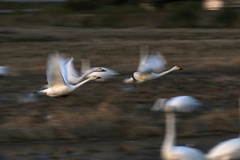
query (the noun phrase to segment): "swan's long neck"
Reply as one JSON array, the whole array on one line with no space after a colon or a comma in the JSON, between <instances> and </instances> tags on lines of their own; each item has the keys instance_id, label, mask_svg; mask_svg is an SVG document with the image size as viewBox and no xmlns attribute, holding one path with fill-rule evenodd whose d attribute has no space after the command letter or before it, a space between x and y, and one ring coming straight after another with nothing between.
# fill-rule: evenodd
<instances>
[{"instance_id":1,"label":"swan's long neck","mask_svg":"<svg viewBox=\"0 0 240 160\"><path fill-rule=\"evenodd\" d=\"M89 78L75 85L73 85L72 89L74 90L84 84L90 81L92 79Z\"/></svg>"},{"instance_id":2,"label":"swan's long neck","mask_svg":"<svg viewBox=\"0 0 240 160\"><path fill-rule=\"evenodd\" d=\"M78 82L82 81L82 80L90 74L93 73L95 69L94 68L87 71L78 78Z\"/></svg>"},{"instance_id":3,"label":"swan's long neck","mask_svg":"<svg viewBox=\"0 0 240 160\"><path fill-rule=\"evenodd\" d=\"M175 128L175 113L173 112L167 112L166 115L166 128L164 140L162 148L163 152L165 152L165 154L167 154L175 144L176 129Z\"/></svg>"},{"instance_id":4,"label":"swan's long neck","mask_svg":"<svg viewBox=\"0 0 240 160\"><path fill-rule=\"evenodd\" d=\"M157 78L167 74L173 71L174 71L174 69L170 69L168 70L158 74L156 73L152 73L152 76L155 78Z\"/></svg>"}]
</instances>

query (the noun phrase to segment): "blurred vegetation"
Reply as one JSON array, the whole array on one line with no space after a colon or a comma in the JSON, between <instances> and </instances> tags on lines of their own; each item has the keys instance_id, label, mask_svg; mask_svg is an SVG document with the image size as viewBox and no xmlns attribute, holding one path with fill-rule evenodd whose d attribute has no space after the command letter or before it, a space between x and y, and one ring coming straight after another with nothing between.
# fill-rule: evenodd
<instances>
[{"instance_id":1,"label":"blurred vegetation","mask_svg":"<svg viewBox=\"0 0 240 160\"><path fill-rule=\"evenodd\" d=\"M215 23L217 23L217 26L222 27L233 27L238 24L235 23L239 22L239 12L238 12L234 10L228 9L230 8L226 8L224 9L219 11L219 12L214 18Z\"/></svg>"},{"instance_id":2,"label":"blurred vegetation","mask_svg":"<svg viewBox=\"0 0 240 160\"><path fill-rule=\"evenodd\" d=\"M139 4L139 0L97 0L99 1L93 0L67 0L65 4L65 6L74 10L82 11L86 11L96 9L107 6L113 6L130 5L135 5Z\"/></svg>"},{"instance_id":3,"label":"blurred vegetation","mask_svg":"<svg viewBox=\"0 0 240 160\"><path fill-rule=\"evenodd\" d=\"M228 8L216 11L207 11L202 9L202 1L177 1L169 3L162 3L158 0L141 1L139 0L127 0L123 1L117 0L101 0L97 1L93 0L71 0L59 3L47 2L25 3L7 2L0 2L0 10L13 10L13 12L0 13L0 17L6 21L0 23L1 26L32 25L66 26L72 27L97 28L101 27L118 28L138 27L183 28L191 28L193 27L198 28L202 27L207 28L238 28L240 24L239 18L240 10ZM27 12L22 9L42 9L37 11Z\"/></svg>"},{"instance_id":4,"label":"blurred vegetation","mask_svg":"<svg viewBox=\"0 0 240 160\"><path fill-rule=\"evenodd\" d=\"M175 27L176 25L179 27L195 27L199 24L197 23L200 19L201 7L201 3L197 1L189 1L191 2L179 3L180 2L176 3L172 4L173 5L163 7L163 11L167 13L167 15L163 22L164 25L162 26L169 27Z\"/></svg>"}]
</instances>

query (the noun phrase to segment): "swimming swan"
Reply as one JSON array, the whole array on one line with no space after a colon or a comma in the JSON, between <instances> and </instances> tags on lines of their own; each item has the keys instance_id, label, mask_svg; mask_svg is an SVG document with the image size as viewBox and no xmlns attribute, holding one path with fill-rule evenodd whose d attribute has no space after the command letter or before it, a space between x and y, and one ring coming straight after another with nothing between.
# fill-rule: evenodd
<instances>
[{"instance_id":1,"label":"swimming swan","mask_svg":"<svg viewBox=\"0 0 240 160\"><path fill-rule=\"evenodd\" d=\"M175 97L168 100L166 99L157 99L152 108L153 112L154 111L164 110L166 113L166 131L164 140L161 150L162 148L161 153L163 160L205 160L205 156L204 155L200 150L193 148L182 146L175 146L175 139L176 135L175 124L175 111L180 112L190 112L202 104L199 101L194 98L190 96L178 96L180 97Z\"/></svg>"},{"instance_id":2,"label":"swimming swan","mask_svg":"<svg viewBox=\"0 0 240 160\"><path fill-rule=\"evenodd\" d=\"M131 78L128 78L123 81L123 82L128 84L133 83L142 83L151 80L156 79L164 75L176 70L182 70L182 68L177 66L175 66L172 68L166 71L162 72L164 69L167 62L166 61L163 56L159 53L156 53L148 54L148 49L146 46L142 46L141 48L140 46L140 60L137 72L134 72ZM146 48L143 48L144 47ZM161 72L163 73L160 73Z\"/></svg>"},{"instance_id":3,"label":"swimming swan","mask_svg":"<svg viewBox=\"0 0 240 160\"><path fill-rule=\"evenodd\" d=\"M47 71L46 73L48 85L47 89L40 90L39 93L41 94L45 94L48 96L52 97L56 97L66 95L73 91L82 85L92 80L94 80L99 78L101 77L96 76L92 76L85 80L75 85L73 85L69 84L67 74L66 64L66 60L61 56L58 54L53 54L49 56L47 66Z\"/></svg>"}]
</instances>

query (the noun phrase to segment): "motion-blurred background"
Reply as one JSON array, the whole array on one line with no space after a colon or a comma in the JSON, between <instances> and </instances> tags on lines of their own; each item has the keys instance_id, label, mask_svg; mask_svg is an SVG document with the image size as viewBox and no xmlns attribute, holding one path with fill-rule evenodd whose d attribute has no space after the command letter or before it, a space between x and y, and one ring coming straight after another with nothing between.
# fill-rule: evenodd
<instances>
[{"instance_id":1,"label":"motion-blurred background","mask_svg":"<svg viewBox=\"0 0 240 160\"><path fill-rule=\"evenodd\" d=\"M162 144L165 128L164 113L149 111L156 99L184 95L190 95L203 102L204 107L194 113L178 115L177 128L178 133L177 144L195 147L206 152L218 142L239 136L239 111L238 106L240 79L239 69L240 57L240 0L202 0L196 1L164 0L50 0L0 0L0 65L8 67L10 72L8 76L0 77L0 154L3 159L22 160L51 159L118 160L138 160L142 159L153 160L160 160L159 149ZM92 66L107 67L121 73L108 82L91 82L84 85L66 97L53 98L45 97L35 97L33 93L41 89L42 85L46 83L46 64L48 55L56 51L63 53L68 57L74 57L74 65L80 72L81 64L81 58L89 58ZM121 83L125 78L130 77L137 68L139 61L140 45L148 45L151 52L160 51L168 62L166 70L176 65L183 67L184 71L176 71L158 79L134 86Z\"/></svg>"}]
</instances>

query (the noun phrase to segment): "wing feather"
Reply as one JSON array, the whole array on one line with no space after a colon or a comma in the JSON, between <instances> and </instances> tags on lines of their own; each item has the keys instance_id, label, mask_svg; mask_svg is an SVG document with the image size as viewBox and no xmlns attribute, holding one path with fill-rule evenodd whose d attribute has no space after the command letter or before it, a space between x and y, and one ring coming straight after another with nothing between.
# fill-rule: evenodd
<instances>
[{"instance_id":1,"label":"wing feather","mask_svg":"<svg viewBox=\"0 0 240 160\"><path fill-rule=\"evenodd\" d=\"M75 84L79 82L78 77L80 77L79 73L78 73L74 67L73 62L73 60L75 59L71 58L67 60L66 59L66 64L65 64L67 72L67 75L68 83L73 84Z\"/></svg>"},{"instance_id":2,"label":"wing feather","mask_svg":"<svg viewBox=\"0 0 240 160\"><path fill-rule=\"evenodd\" d=\"M46 73L47 77L47 81L49 85L49 86L60 85L65 85L66 83L66 75L67 73L63 66L65 65L64 63L64 59L58 54L53 54L49 56L47 66L47 71Z\"/></svg>"},{"instance_id":3,"label":"wing feather","mask_svg":"<svg viewBox=\"0 0 240 160\"><path fill-rule=\"evenodd\" d=\"M141 59L137 70L139 72L147 72L151 73L149 72L159 73L164 70L166 63L167 63L165 59L161 54L157 52L157 53L148 54L144 55L141 55Z\"/></svg>"}]
</instances>

